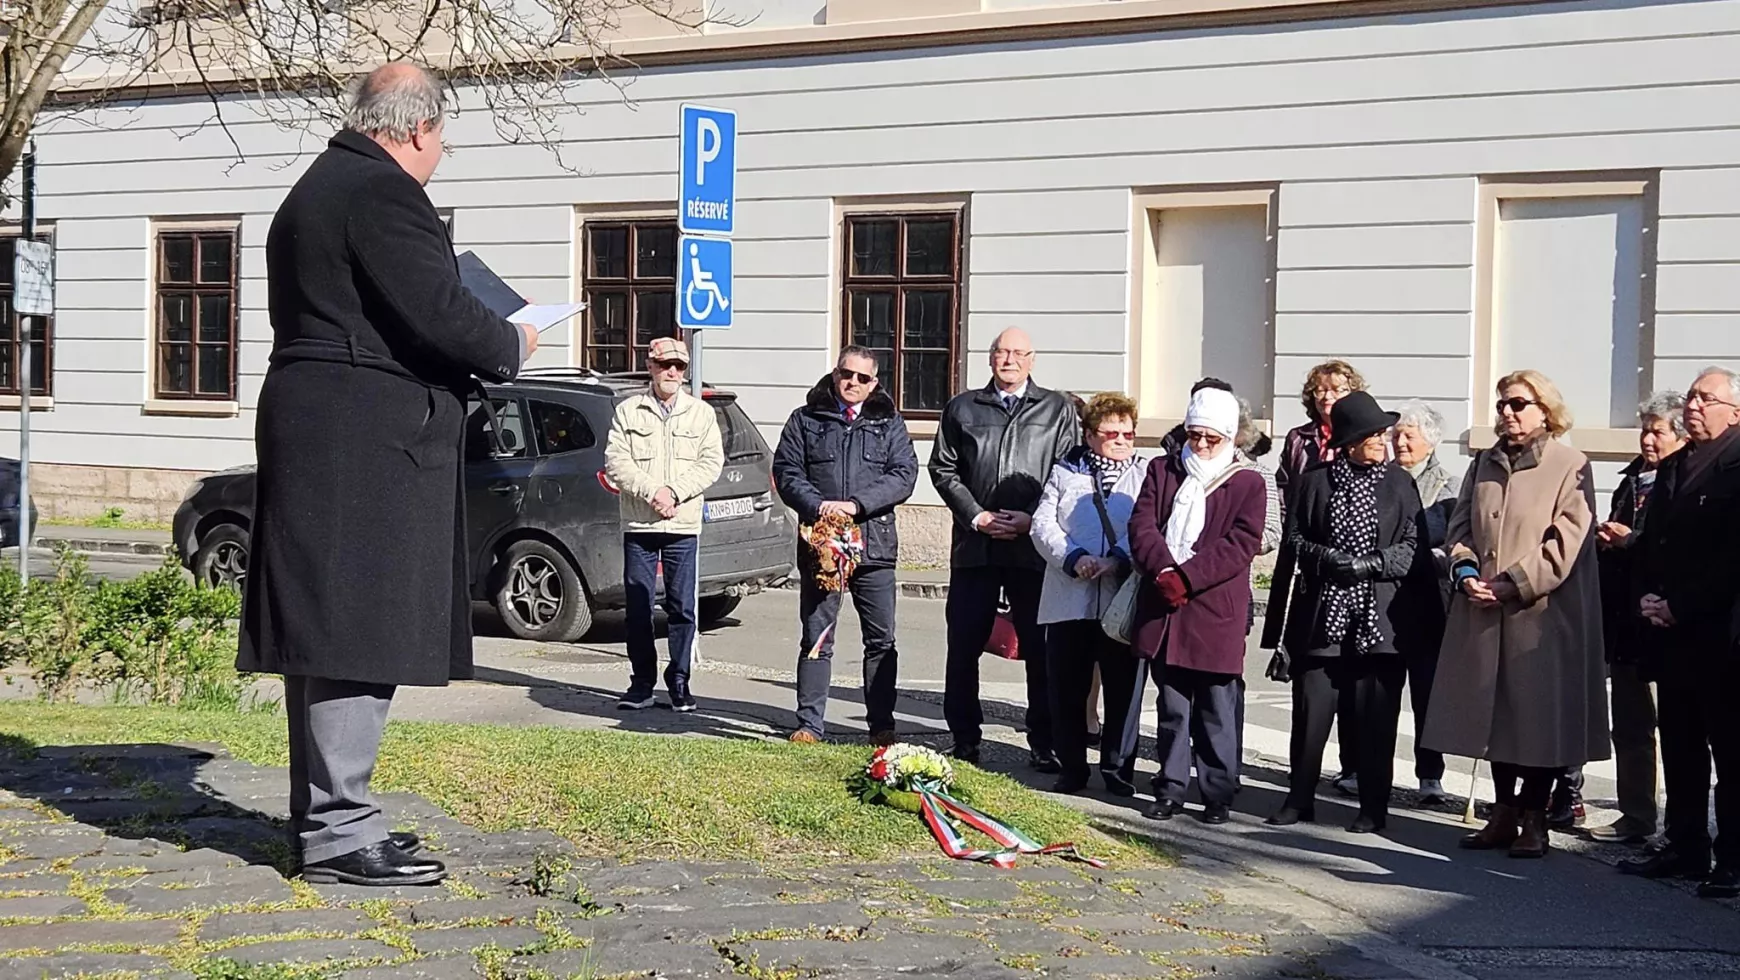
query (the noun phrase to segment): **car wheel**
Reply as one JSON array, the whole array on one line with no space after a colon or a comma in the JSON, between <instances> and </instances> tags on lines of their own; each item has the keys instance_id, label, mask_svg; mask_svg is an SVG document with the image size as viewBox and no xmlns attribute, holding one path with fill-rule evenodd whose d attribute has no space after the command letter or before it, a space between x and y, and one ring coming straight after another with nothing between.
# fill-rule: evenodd
<instances>
[{"instance_id":1,"label":"car wheel","mask_svg":"<svg viewBox=\"0 0 1740 980\"><path fill-rule=\"evenodd\" d=\"M511 545L504 555L495 600L497 612L512 633L519 638L545 642L570 642L580 639L592 626L592 612L579 576L568 560L556 549L539 540L522 540Z\"/></svg>"},{"instance_id":2,"label":"car wheel","mask_svg":"<svg viewBox=\"0 0 1740 980\"><path fill-rule=\"evenodd\" d=\"M731 614L741 602L741 596L729 595L717 595L701 598L698 605L698 616L700 625L705 628L712 626Z\"/></svg>"},{"instance_id":3,"label":"car wheel","mask_svg":"<svg viewBox=\"0 0 1740 980\"><path fill-rule=\"evenodd\" d=\"M202 537L192 565L192 572L196 581L213 588L228 588L240 594L244 591L249 558L249 533L241 527L231 524L223 524L214 528Z\"/></svg>"}]
</instances>

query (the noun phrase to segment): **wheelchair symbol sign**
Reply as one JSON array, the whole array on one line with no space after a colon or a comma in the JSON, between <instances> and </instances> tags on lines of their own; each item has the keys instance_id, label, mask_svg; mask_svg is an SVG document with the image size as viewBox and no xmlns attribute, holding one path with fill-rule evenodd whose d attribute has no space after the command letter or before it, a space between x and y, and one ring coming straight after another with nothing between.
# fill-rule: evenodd
<instances>
[{"instance_id":1,"label":"wheelchair symbol sign","mask_svg":"<svg viewBox=\"0 0 1740 980\"><path fill-rule=\"evenodd\" d=\"M676 304L678 325L685 328L726 328L732 326L732 243L728 240L707 239L684 236L679 239L679 255Z\"/></svg>"}]
</instances>

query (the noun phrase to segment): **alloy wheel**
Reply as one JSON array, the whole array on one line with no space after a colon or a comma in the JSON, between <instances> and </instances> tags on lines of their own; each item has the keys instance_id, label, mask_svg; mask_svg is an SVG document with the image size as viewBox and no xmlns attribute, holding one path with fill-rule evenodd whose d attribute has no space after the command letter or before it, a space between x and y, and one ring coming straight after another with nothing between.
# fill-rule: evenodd
<instances>
[{"instance_id":1,"label":"alloy wheel","mask_svg":"<svg viewBox=\"0 0 1740 980\"><path fill-rule=\"evenodd\" d=\"M511 568L508 589L511 607L522 623L534 630L545 628L556 620L562 611L563 597L561 575L551 563L538 555L525 555Z\"/></svg>"}]
</instances>

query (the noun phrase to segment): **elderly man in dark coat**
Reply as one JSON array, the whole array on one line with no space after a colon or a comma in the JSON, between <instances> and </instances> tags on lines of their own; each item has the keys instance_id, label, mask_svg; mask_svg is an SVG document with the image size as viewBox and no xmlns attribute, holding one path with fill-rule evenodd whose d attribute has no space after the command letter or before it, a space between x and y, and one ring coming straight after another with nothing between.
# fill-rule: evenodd
<instances>
[{"instance_id":1,"label":"elderly man in dark coat","mask_svg":"<svg viewBox=\"0 0 1740 980\"><path fill-rule=\"evenodd\" d=\"M461 457L464 407L473 376L510 380L536 345L536 331L495 316L462 286L445 229L423 188L442 156L442 96L438 80L414 65L395 62L373 72L359 87L342 130L290 192L274 219L267 240L270 315L275 344L259 401L256 441L258 467L252 561L244 604L239 669L284 675L290 739L290 825L307 880L372 885L432 884L446 875L441 863L414 857L415 836L391 834L369 786L395 685L439 686L472 673Z\"/></svg>"}]
</instances>

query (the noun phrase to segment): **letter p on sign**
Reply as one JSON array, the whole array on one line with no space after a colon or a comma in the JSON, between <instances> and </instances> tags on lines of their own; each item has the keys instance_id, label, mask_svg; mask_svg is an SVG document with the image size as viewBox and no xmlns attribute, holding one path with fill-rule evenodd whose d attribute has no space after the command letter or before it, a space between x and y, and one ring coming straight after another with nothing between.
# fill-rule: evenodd
<instances>
[{"instance_id":1,"label":"letter p on sign","mask_svg":"<svg viewBox=\"0 0 1740 980\"><path fill-rule=\"evenodd\" d=\"M702 116L697 119L696 174L696 184L704 186L706 182L706 169L708 164L717 160L722 150L722 138L718 122L713 118Z\"/></svg>"}]
</instances>

